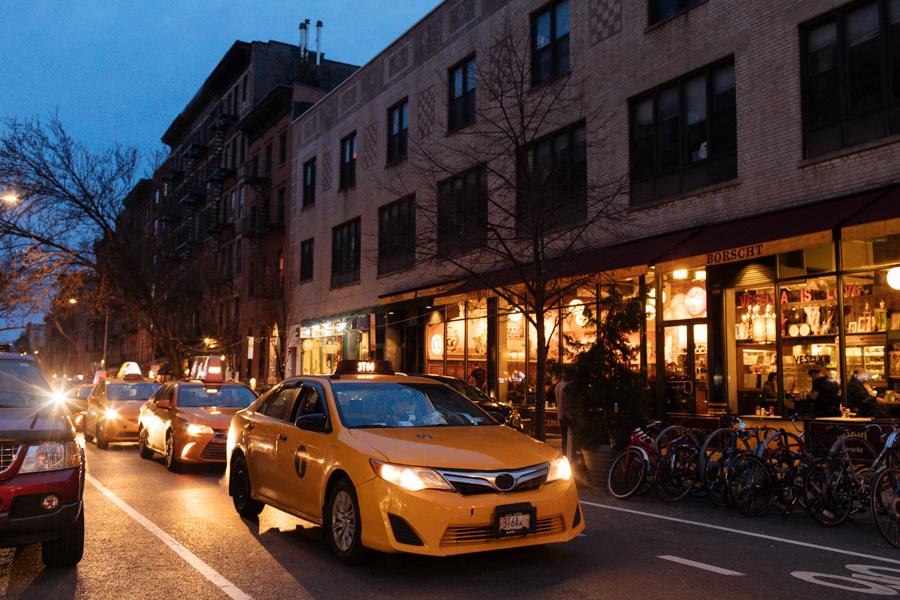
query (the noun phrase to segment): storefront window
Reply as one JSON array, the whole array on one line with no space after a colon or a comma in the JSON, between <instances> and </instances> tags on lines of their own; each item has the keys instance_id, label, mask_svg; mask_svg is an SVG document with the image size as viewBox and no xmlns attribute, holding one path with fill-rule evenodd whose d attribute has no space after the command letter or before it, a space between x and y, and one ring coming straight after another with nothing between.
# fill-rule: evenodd
<instances>
[{"instance_id":1,"label":"storefront window","mask_svg":"<svg viewBox=\"0 0 900 600\"><path fill-rule=\"evenodd\" d=\"M488 324L487 315L487 299L467 300L466 305L466 314L467 318L466 329L466 351L467 363L466 368L469 381L485 390L486 386L482 384L482 377L487 378L487 328ZM448 375L450 372L451 365L448 359Z\"/></svg>"},{"instance_id":2,"label":"storefront window","mask_svg":"<svg viewBox=\"0 0 900 600\"><path fill-rule=\"evenodd\" d=\"M782 283L779 300L783 351L781 364L784 390L788 397L801 398L811 389L811 380L807 372L814 367L827 368L837 376L838 358L836 334L838 330L838 293L835 277L829 276Z\"/></svg>"},{"instance_id":3,"label":"storefront window","mask_svg":"<svg viewBox=\"0 0 900 600\"><path fill-rule=\"evenodd\" d=\"M328 374L333 373L338 363L343 357L343 335L339 334L335 335L336 330L335 324L329 323L325 325L311 325L303 329L305 337L301 341L301 367L303 375Z\"/></svg>"},{"instance_id":4,"label":"storefront window","mask_svg":"<svg viewBox=\"0 0 900 600\"><path fill-rule=\"evenodd\" d=\"M500 397L511 403L521 403L525 401L523 389L526 366L525 329L526 321L521 311L514 309L507 314L506 321L506 341L507 359L504 367L501 361L500 376L503 380L500 385L501 393Z\"/></svg>"},{"instance_id":5,"label":"storefront window","mask_svg":"<svg viewBox=\"0 0 900 600\"><path fill-rule=\"evenodd\" d=\"M778 274L780 279L799 277L805 277L822 273L832 272L835 270L833 248L832 244L827 244L819 246L778 254Z\"/></svg>"},{"instance_id":6,"label":"storefront window","mask_svg":"<svg viewBox=\"0 0 900 600\"><path fill-rule=\"evenodd\" d=\"M865 370L866 376L862 379L876 391L884 390L891 374L886 367L885 352L889 349L889 336L899 335L888 332L900 330L900 290L891 286L892 269L876 270L844 275L844 316L846 338L846 365L845 376L848 380L859 369ZM900 280L900 268L893 272ZM900 373L892 373L897 378Z\"/></svg>"},{"instance_id":7,"label":"storefront window","mask_svg":"<svg viewBox=\"0 0 900 600\"><path fill-rule=\"evenodd\" d=\"M544 323L544 331L548 346L547 361L557 363L560 358L560 333L559 320L560 310L552 309L545 312ZM537 330L529 323L528 327L529 343L527 380L528 384L528 393L526 397L527 402L533 403L536 386L537 362ZM544 384L549 385L549 381Z\"/></svg>"},{"instance_id":8,"label":"storefront window","mask_svg":"<svg viewBox=\"0 0 900 600\"><path fill-rule=\"evenodd\" d=\"M843 265L845 269L865 268L874 266L900 263L900 233L861 240L844 240L841 245Z\"/></svg>"},{"instance_id":9,"label":"storefront window","mask_svg":"<svg viewBox=\"0 0 900 600\"><path fill-rule=\"evenodd\" d=\"M777 358L776 345L779 322L774 286L726 290L726 297L729 309L726 313L726 334L729 338L729 347L735 347L735 352L727 354L730 365L729 372L735 375L730 384L730 398L737 398L739 413L749 414L759 406L772 405L773 399L764 397L763 388L769 374L777 371Z\"/></svg>"},{"instance_id":10,"label":"storefront window","mask_svg":"<svg viewBox=\"0 0 900 600\"><path fill-rule=\"evenodd\" d=\"M564 297L562 305L563 317L561 325L563 334L564 362L566 353L575 354L587 348L596 341L596 327L590 320L596 317L596 285L581 287L574 295Z\"/></svg>"},{"instance_id":11,"label":"storefront window","mask_svg":"<svg viewBox=\"0 0 900 600\"><path fill-rule=\"evenodd\" d=\"M707 314L706 283L706 269L693 270L683 269L662 275L662 284L663 318L667 321L683 320L698 318L705 318Z\"/></svg>"}]
</instances>

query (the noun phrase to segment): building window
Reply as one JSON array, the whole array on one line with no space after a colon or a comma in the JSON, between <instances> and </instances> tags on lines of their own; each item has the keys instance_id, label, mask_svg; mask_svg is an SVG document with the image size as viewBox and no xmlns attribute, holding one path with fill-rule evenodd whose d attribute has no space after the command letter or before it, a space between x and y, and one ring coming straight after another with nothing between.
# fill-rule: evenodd
<instances>
[{"instance_id":1,"label":"building window","mask_svg":"<svg viewBox=\"0 0 900 600\"><path fill-rule=\"evenodd\" d=\"M438 235L438 250L441 254L450 255L469 250L486 241L488 206L487 177L486 168L478 167L443 181L438 186L438 213L437 217Z\"/></svg>"},{"instance_id":2,"label":"building window","mask_svg":"<svg viewBox=\"0 0 900 600\"><path fill-rule=\"evenodd\" d=\"M282 133L279 138L279 165L284 165L287 159L287 133Z\"/></svg>"},{"instance_id":3,"label":"building window","mask_svg":"<svg viewBox=\"0 0 900 600\"><path fill-rule=\"evenodd\" d=\"M280 188L277 193L277 205L276 210L277 224L285 224L286 200L286 188Z\"/></svg>"},{"instance_id":4,"label":"building window","mask_svg":"<svg viewBox=\"0 0 900 600\"><path fill-rule=\"evenodd\" d=\"M475 85L476 79L475 58L471 57L450 70L449 77L449 102L448 131L454 131L475 120Z\"/></svg>"},{"instance_id":5,"label":"building window","mask_svg":"<svg viewBox=\"0 0 900 600\"><path fill-rule=\"evenodd\" d=\"M415 265L416 230L415 225L415 196L409 196L379 209L378 275L411 268Z\"/></svg>"},{"instance_id":6,"label":"building window","mask_svg":"<svg viewBox=\"0 0 900 600\"><path fill-rule=\"evenodd\" d=\"M313 239L309 239L302 242L300 246L300 256L299 279L301 281L307 281L313 279Z\"/></svg>"},{"instance_id":7,"label":"building window","mask_svg":"<svg viewBox=\"0 0 900 600\"><path fill-rule=\"evenodd\" d=\"M273 150L272 145L270 144L265 147L263 171L263 175L267 176L271 175L272 168Z\"/></svg>"},{"instance_id":8,"label":"building window","mask_svg":"<svg viewBox=\"0 0 900 600\"><path fill-rule=\"evenodd\" d=\"M652 24L662 21L678 13L686 10L691 6L700 1L698 0L650 0L649 7L649 23Z\"/></svg>"},{"instance_id":9,"label":"building window","mask_svg":"<svg viewBox=\"0 0 900 600\"><path fill-rule=\"evenodd\" d=\"M388 147L387 158L388 164L407 156L408 107L408 100L404 99L403 101L389 109L388 114Z\"/></svg>"},{"instance_id":10,"label":"building window","mask_svg":"<svg viewBox=\"0 0 900 600\"><path fill-rule=\"evenodd\" d=\"M331 286L336 287L360 281L360 261L361 251L360 247L361 235L361 220L358 218L334 228L333 228L332 251L332 271Z\"/></svg>"},{"instance_id":11,"label":"building window","mask_svg":"<svg viewBox=\"0 0 900 600\"><path fill-rule=\"evenodd\" d=\"M239 276L242 272L243 262L243 247L242 240L238 240L235 245L235 274Z\"/></svg>"},{"instance_id":12,"label":"building window","mask_svg":"<svg viewBox=\"0 0 900 600\"><path fill-rule=\"evenodd\" d=\"M838 11L801 28L801 44L804 110L804 137L805 157L811 158L900 133L900 0L879 0L861 6L857 3L851 8Z\"/></svg>"},{"instance_id":13,"label":"building window","mask_svg":"<svg viewBox=\"0 0 900 600\"><path fill-rule=\"evenodd\" d=\"M737 178L736 102L734 61L711 66L635 99L631 103L631 205L639 206Z\"/></svg>"},{"instance_id":14,"label":"building window","mask_svg":"<svg viewBox=\"0 0 900 600\"><path fill-rule=\"evenodd\" d=\"M524 159L519 166L520 193L517 203L517 231L519 235L529 235L537 225L543 231L561 226L572 225L584 221L587 217L587 176L586 131L583 123L552 134L527 148Z\"/></svg>"},{"instance_id":15,"label":"building window","mask_svg":"<svg viewBox=\"0 0 900 600\"><path fill-rule=\"evenodd\" d=\"M305 208L315 204L316 174L316 159L314 158L304 163L303 169L303 178L302 207Z\"/></svg>"},{"instance_id":16,"label":"building window","mask_svg":"<svg viewBox=\"0 0 900 600\"><path fill-rule=\"evenodd\" d=\"M339 188L343 189L355 184L355 170L357 154L356 143L356 132L341 140L340 167L340 177Z\"/></svg>"},{"instance_id":17,"label":"building window","mask_svg":"<svg viewBox=\"0 0 900 600\"><path fill-rule=\"evenodd\" d=\"M283 249L279 248L277 251L276 259L277 263L277 281L279 296L281 296L283 292L284 288L284 264Z\"/></svg>"},{"instance_id":18,"label":"building window","mask_svg":"<svg viewBox=\"0 0 900 600\"><path fill-rule=\"evenodd\" d=\"M533 15L531 27L532 31L531 39L532 61L532 85L537 85L546 81L555 76L568 71L569 67L569 13L568 0L563 0L552 4Z\"/></svg>"}]
</instances>

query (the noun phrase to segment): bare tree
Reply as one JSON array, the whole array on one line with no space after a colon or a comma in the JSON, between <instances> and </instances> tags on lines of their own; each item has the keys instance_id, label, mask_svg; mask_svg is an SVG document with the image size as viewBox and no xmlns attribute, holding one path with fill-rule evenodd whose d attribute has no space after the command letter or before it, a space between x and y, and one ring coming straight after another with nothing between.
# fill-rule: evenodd
<instances>
[{"instance_id":1,"label":"bare tree","mask_svg":"<svg viewBox=\"0 0 900 600\"><path fill-rule=\"evenodd\" d=\"M596 153L606 124L611 117L600 100L589 95L588 75L574 68L541 85L534 85L527 33L515 29L509 17L484 58L478 57L471 97L458 100L448 111L469 111L467 123L452 135L411 139L406 181L415 181L431 193L417 193L415 250L418 269L428 266L440 277L470 277L508 304L508 310L522 313L536 332L535 436L545 438L545 381L550 338L564 315L559 313L549 331L544 323L563 296L575 292L597 275L575 273L560 277L575 254L616 238L614 232L622 228L627 218L623 196L625 180L609 178L601 169L589 169L588 164L602 164ZM383 185L396 196L404 196L414 192L398 178Z\"/></svg>"},{"instance_id":2,"label":"bare tree","mask_svg":"<svg viewBox=\"0 0 900 600\"><path fill-rule=\"evenodd\" d=\"M108 302L103 311L119 305L128 311L128 315L148 330L173 365L180 365L181 356L171 336L172 306L161 300L150 278L156 259L147 252L151 232L135 223L122 224L124 201L137 182L143 160L137 150L117 145L98 152L91 151L69 136L57 115L45 121L38 118L27 120L8 119L3 122L3 133L0 139L0 187L15 190L21 200L0 214L0 233L14 252L28 249L44 258L43 268L57 274L73 270L88 273L102 285Z\"/></svg>"}]
</instances>

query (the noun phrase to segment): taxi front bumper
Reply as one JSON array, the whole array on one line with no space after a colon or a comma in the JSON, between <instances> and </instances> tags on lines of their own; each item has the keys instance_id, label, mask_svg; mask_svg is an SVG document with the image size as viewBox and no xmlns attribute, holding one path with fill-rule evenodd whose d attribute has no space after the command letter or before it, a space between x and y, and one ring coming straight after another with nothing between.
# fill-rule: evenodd
<instances>
[{"instance_id":1,"label":"taxi front bumper","mask_svg":"<svg viewBox=\"0 0 900 600\"><path fill-rule=\"evenodd\" d=\"M362 541L365 546L385 552L401 552L445 556L568 541L584 529L584 523L574 481L556 481L534 490L510 494L484 494L465 496L452 491L425 490L418 492L408 492L377 477L357 487L362 524ZM497 510L509 505L528 505L533 508L536 519L534 533L498 537L496 532Z\"/></svg>"}]
</instances>

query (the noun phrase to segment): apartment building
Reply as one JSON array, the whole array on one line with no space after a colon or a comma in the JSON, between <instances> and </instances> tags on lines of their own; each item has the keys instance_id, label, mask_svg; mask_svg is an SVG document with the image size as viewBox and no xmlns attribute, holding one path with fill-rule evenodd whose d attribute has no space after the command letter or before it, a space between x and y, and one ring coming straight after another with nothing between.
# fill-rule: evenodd
<instances>
[{"instance_id":1,"label":"apartment building","mask_svg":"<svg viewBox=\"0 0 900 600\"><path fill-rule=\"evenodd\" d=\"M831 367L846 382L854 369L866 365L880 389L900 387L900 354L892 365L894 343L900 343L900 77L900 1L822 2L810 0L749 3L732 0L447 0L293 122L293 178L289 224L288 374L329 372L341 358L388 358L402 371L466 375L479 366L487 370L492 395L527 404L536 385L535 331L479 277L467 277L466 269L425 260L419 243L430 236L448 243L494 225L503 203L490 196L506 173L511 181L525 169L554 174L541 183L550 190L607 185L614 221L599 221L557 256L555 276L597 275L577 291L562 297L546 325L553 360L565 360L565 335L588 341L592 335L581 315L611 281L647 306L647 325L633 340L656 397L652 413L752 412L768 373L777 373L780 407L810 386L805 370L812 364ZM572 100L531 130L532 136L487 159L468 150L488 128L484 117L497 103L489 78L524 82L526 104L568 88ZM573 230L593 214L576 205L567 217ZM496 280L515 287L515 279L498 272ZM506 214L516 216L515 193Z\"/></svg>"}]
</instances>

